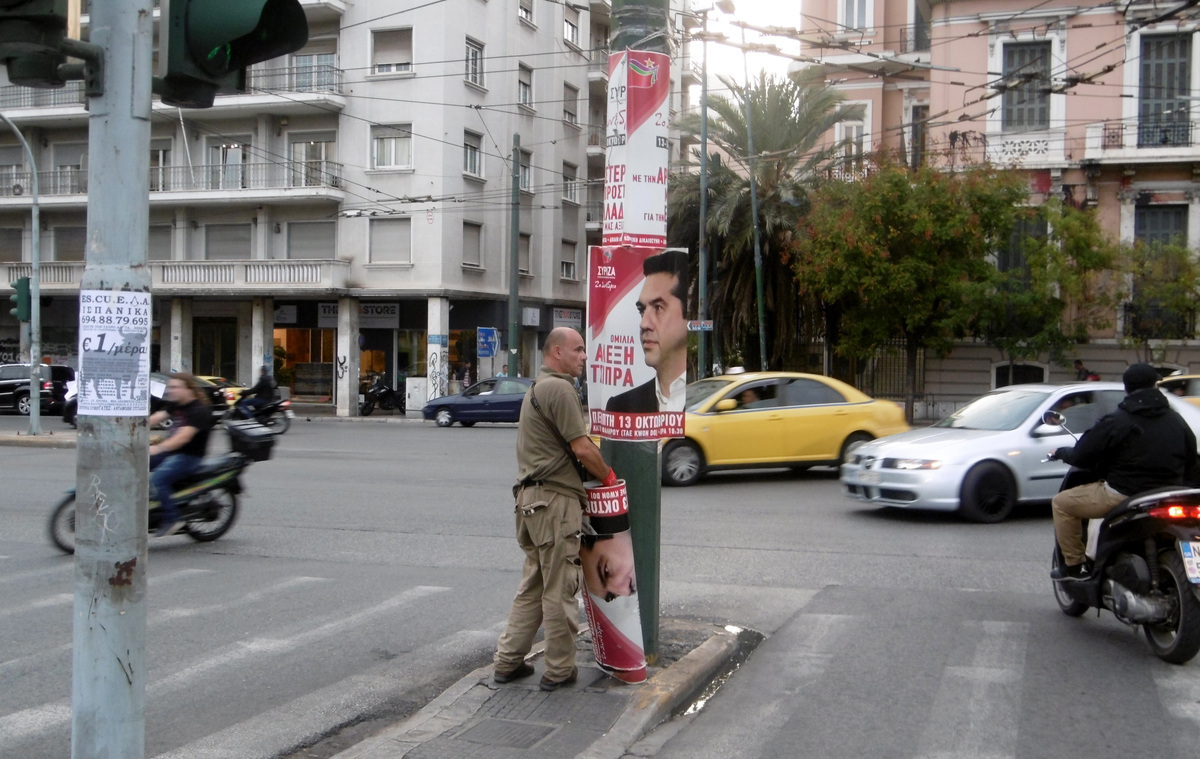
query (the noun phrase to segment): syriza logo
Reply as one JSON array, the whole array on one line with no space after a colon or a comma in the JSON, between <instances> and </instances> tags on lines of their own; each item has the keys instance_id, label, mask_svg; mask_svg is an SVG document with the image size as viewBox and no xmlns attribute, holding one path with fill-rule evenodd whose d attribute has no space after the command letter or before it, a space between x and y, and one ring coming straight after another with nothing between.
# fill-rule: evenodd
<instances>
[{"instance_id":1,"label":"syriza logo","mask_svg":"<svg viewBox=\"0 0 1200 759\"><path fill-rule=\"evenodd\" d=\"M616 279L616 267L609 265L599 265L597 268L597 279Z\"/></svg>"}]
</instances>

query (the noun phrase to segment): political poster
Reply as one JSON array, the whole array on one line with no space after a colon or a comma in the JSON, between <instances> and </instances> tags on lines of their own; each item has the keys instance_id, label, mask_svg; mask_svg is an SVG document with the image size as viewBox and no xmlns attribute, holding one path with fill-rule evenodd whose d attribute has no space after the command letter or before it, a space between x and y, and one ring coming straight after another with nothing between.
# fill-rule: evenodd
<instances>
[{"instance_id":1,"label":"political poster","mask_svg":"<svg viewBox=\"0 0 1200 759\"><path fill-rule=\"evenodd\" d=\"M123 416L148 416L150 397L149 362L151 321L151 294L146 292L84 290L80 292L79 368L78 375L78 415Z\"/></svg>"},{"instance_id":2,"label":"political poster","mask_svg":"<svg viewBox=\"0 0 1200 759\"><path fill-rule=\"evenodd\" d=\"M608 116L605 137L606 159L605 195L602 228L602 242L605 246L628 245L662 247L666 245L670 109L668 99L670 91L669 56L655 51L626 51L610 54Z\"/></svg>"},{"instance_id":3,"label":"political poster","mask_svg":"<svg viewBox=\"0 0 1200 759\"><path fill-rule=\"evenodd\" d=\"M646 664L636 589L633 549L628 514L628 497L624 480L613 486L589 488L584 533L581 538L580 555L584 578L584 606L592 636L593 649L598 666L608 674L625 682L636 683L646 680Z\"/></svg>"},{"instance_id":4,"label":"political poster","mask_svg":"<svg viewBox=\"0 0 1200 759\"><path fill-rule=\"evenodd\" d=\"M608 439L630 441L652 441L683 436L688 336L688 323L684 313L689 284L687 250L622 246L594 246L589 249L587 326L586 335L589 357L586 370L592 434Z\"/></svg>"}]
</instances>

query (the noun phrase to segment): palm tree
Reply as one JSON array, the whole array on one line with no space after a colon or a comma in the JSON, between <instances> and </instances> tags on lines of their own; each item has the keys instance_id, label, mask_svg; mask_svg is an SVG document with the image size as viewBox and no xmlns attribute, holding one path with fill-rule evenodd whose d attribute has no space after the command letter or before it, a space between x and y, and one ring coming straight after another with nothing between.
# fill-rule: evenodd
<instances>
[{"instance_id":1,"label":"palm tree","mask_svg":"<svg viewBox=\"0 0 1200 759\"><path fill-rule=\"evenodd\" d=\"M745 87L724 76L719 79L733 97L709 96L709 141L717 150L710 155L707 233L715 254L709 309L727 346L745 346L749 363L757 363L757 302L754 257L754 229L751 208L746 110L748 101L752 120L763 268L764 310L769 315L767 327L768 365L778 368L791 352L801 314L801 300L789 262L788 242L808 207L808 187L838 159L840 146L823 139L838 122L863 118L861 106L841 108L842 95L825 83L823 68L815 67L782 78L762 72ZM673 245L692 246L698 237L699 174L674 176L669 196L670 236ZM700 117L689 113L679 124L682 133L699 138Z\"/></svg>"}]
</instances>

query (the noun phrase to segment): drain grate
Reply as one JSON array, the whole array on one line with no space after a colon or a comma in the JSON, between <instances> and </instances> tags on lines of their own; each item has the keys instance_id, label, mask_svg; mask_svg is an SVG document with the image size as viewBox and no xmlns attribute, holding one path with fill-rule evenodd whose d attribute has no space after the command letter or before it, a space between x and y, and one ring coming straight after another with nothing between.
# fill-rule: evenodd
<instances>
[{"instance_id":1,"label":"drain grate","mask_svg":"<svg viewBox=\"0 0 1200 759\"><path fill-rule=\"evenodd\" d=\"M487 718L457 736L456 739L477 743L523 749L530 748L554 731L554 727L494 718Z\"/></svg>"}]
</instances>

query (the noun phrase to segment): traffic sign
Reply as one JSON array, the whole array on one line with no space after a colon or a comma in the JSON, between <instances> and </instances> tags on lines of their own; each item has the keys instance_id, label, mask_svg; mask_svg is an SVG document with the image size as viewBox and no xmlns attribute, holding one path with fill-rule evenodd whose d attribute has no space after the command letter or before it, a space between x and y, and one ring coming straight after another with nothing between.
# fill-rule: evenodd
<instances>
[{"instance_id":1,"label":"traffic sign","mask_svg":"<svg viewBox=\"0 0 1200 759\"><path fill-rule=\"evenodd\" d=\"M713 331L713 320L689 320L687 327L689 332L709 331Z\"/></svg>"},{"instance_id":2,"label":"traffic sign","mask_svg":"<svg viewBox=\"0 0 1200 759\"><path fill-rule=\"evenodd\" d=\"M497 353L499 342L499 330L496 328L480 327L477 330L477 357L482 358L493 358Z\"/></svg>"}]
</instances>

